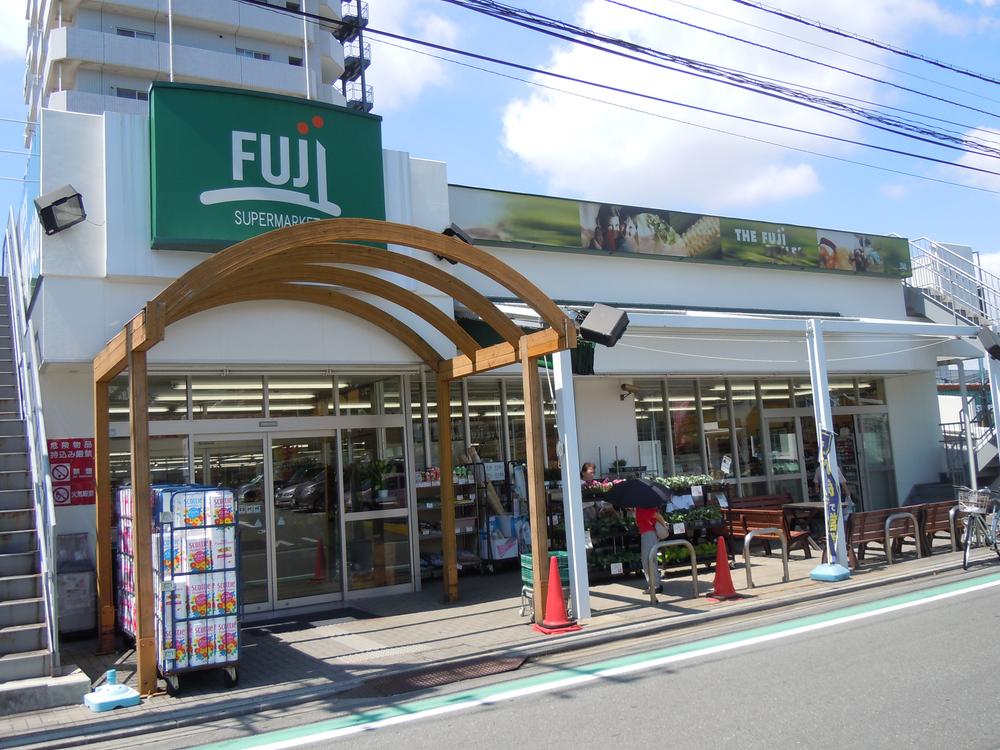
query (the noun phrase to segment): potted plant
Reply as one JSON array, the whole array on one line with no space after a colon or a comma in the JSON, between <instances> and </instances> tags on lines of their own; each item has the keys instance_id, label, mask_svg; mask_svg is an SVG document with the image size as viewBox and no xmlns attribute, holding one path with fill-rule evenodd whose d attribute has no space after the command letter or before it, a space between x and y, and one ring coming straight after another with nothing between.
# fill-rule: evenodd
<instances>
[{"instance_id":1,"label":"potted plant","mask_svg":"<svg viewBox=\"0 0 1000 750\"><path fill-rule=\"evenodd\" d=\"M624 470L627 465L627 461L624 459L617 459L611 463L609 471L611 473L620 474Z\"/></svg>"},{"instance_id":2,"label":"potted plant","mask_svg":"<svg viewBox=\"0 0 1000 750\"><path fill-rule=\"evenodd\" d=\"M375 458L368 463L367 470L367 477L370 483L372 492L377 494L378 498L384 498L388 496L388 491L384 486L385 477L390 468L389 462Z\"/></svg>"}]
</instances>

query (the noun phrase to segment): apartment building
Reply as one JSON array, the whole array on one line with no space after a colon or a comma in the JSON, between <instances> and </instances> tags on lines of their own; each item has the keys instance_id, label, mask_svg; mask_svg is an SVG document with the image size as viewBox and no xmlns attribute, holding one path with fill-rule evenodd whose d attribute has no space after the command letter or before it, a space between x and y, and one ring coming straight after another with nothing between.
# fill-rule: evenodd
<instances>
[{"instance_id":1,"label":"apartment building","mask_svg":"<svg viewBox=\"0 0 1000 750\"><path fill-rule=\"evenodd\" d=\"M149 85L154 81L176 81L247 89L306 98L371 111L373 90L365 82L365 71L371 60L361 29L367 22L367 5L356 0L342 3L333 0L28 0L29 31L24 88L29 123L38 123L42 108L93 114L108 112L146 114ZM30 146L36 126L26 126L25 143Z\"/></svg>"}]
</instances>

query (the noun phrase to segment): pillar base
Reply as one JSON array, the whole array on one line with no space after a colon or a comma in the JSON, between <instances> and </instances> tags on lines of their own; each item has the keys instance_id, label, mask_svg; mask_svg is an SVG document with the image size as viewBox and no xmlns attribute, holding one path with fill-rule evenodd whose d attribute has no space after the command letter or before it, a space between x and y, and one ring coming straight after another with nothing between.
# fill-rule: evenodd
<instances>
[{"instance_id":1,"label":"pillar base","mask_svg":"<svg viewBox=\"0 0 1000 750\"><path fill-rule=\"evenodd\" d=\"M817 581L832 582L837 582L849 579L851 574L848 568L838 564L821 564L814 568L810 573L810 578Z\"/></svg>"}]
</instances>

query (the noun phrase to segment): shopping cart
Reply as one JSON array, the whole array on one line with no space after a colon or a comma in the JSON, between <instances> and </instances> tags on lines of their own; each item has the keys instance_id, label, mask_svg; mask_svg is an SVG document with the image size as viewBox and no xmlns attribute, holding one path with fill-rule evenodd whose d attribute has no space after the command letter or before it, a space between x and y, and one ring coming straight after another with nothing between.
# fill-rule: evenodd
<instances>
[{"instance_id":1,"label":"shopping cart","mask_svg":"<svg viewBox=\"0 0 1000 750\"><path fill-rule=\"evenodd\" d=\"M520 554L522 584L521 595L521 604L519 615L523 617L527 614L534 621L533 590L533 563L531 553ZM549 551L548 556L557 558L560 579L564 595L567 599L567 612L572 618L571 607L568 601L570 592L569 583L568 553L564 551Z\"/></svg>"}]
</instances>

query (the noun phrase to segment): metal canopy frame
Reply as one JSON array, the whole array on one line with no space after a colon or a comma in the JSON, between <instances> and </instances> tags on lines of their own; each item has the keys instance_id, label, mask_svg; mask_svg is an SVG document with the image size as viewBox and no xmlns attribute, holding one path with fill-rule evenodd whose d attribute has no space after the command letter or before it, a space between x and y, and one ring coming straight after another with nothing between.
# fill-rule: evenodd
<instances>
[{"instance_id":1,"label":"metal canopy frame","mask_svg":"<svg viewBox=\"0 0 1000 750\"><path fill-rule=\"evenodd\" d=\"M100 649L106 653L114 647L115 610L112 583L113 506L110 483L109 382L127 368L129 379L132 498L136 538L137 661L140 693L148 695L157 690L154 629L149 454L147 352L164 338L168 326L191 315L234 303L277 299L311 303L350 313L378 326L411 349L436 376L439 434L445 598L450 602L458 599L455 517L449 390L451 381L520 362L523 369L529 512L532 536L535 612L544 613L548 576L542 449L544 443L537 358L577 346L574 321L526 277L496 258L456 238L410 226L368 219L329 219L278 230L232 245L178 278L139 311L93 360L98 590L100 609ZM425 251L469 267L506 288L537 314L545 327L525 334L483 294L434 264L382 247L361 243L375 243ZM417 294L385 278L360 271L356 267L399 274L436 288L477 313L503 340L497 345L481 347L449 317ZM460 354L445 359L423 337L395 317L350 292L369 294L407 309L453 342Z\"/></svg>"}]
</instances>

